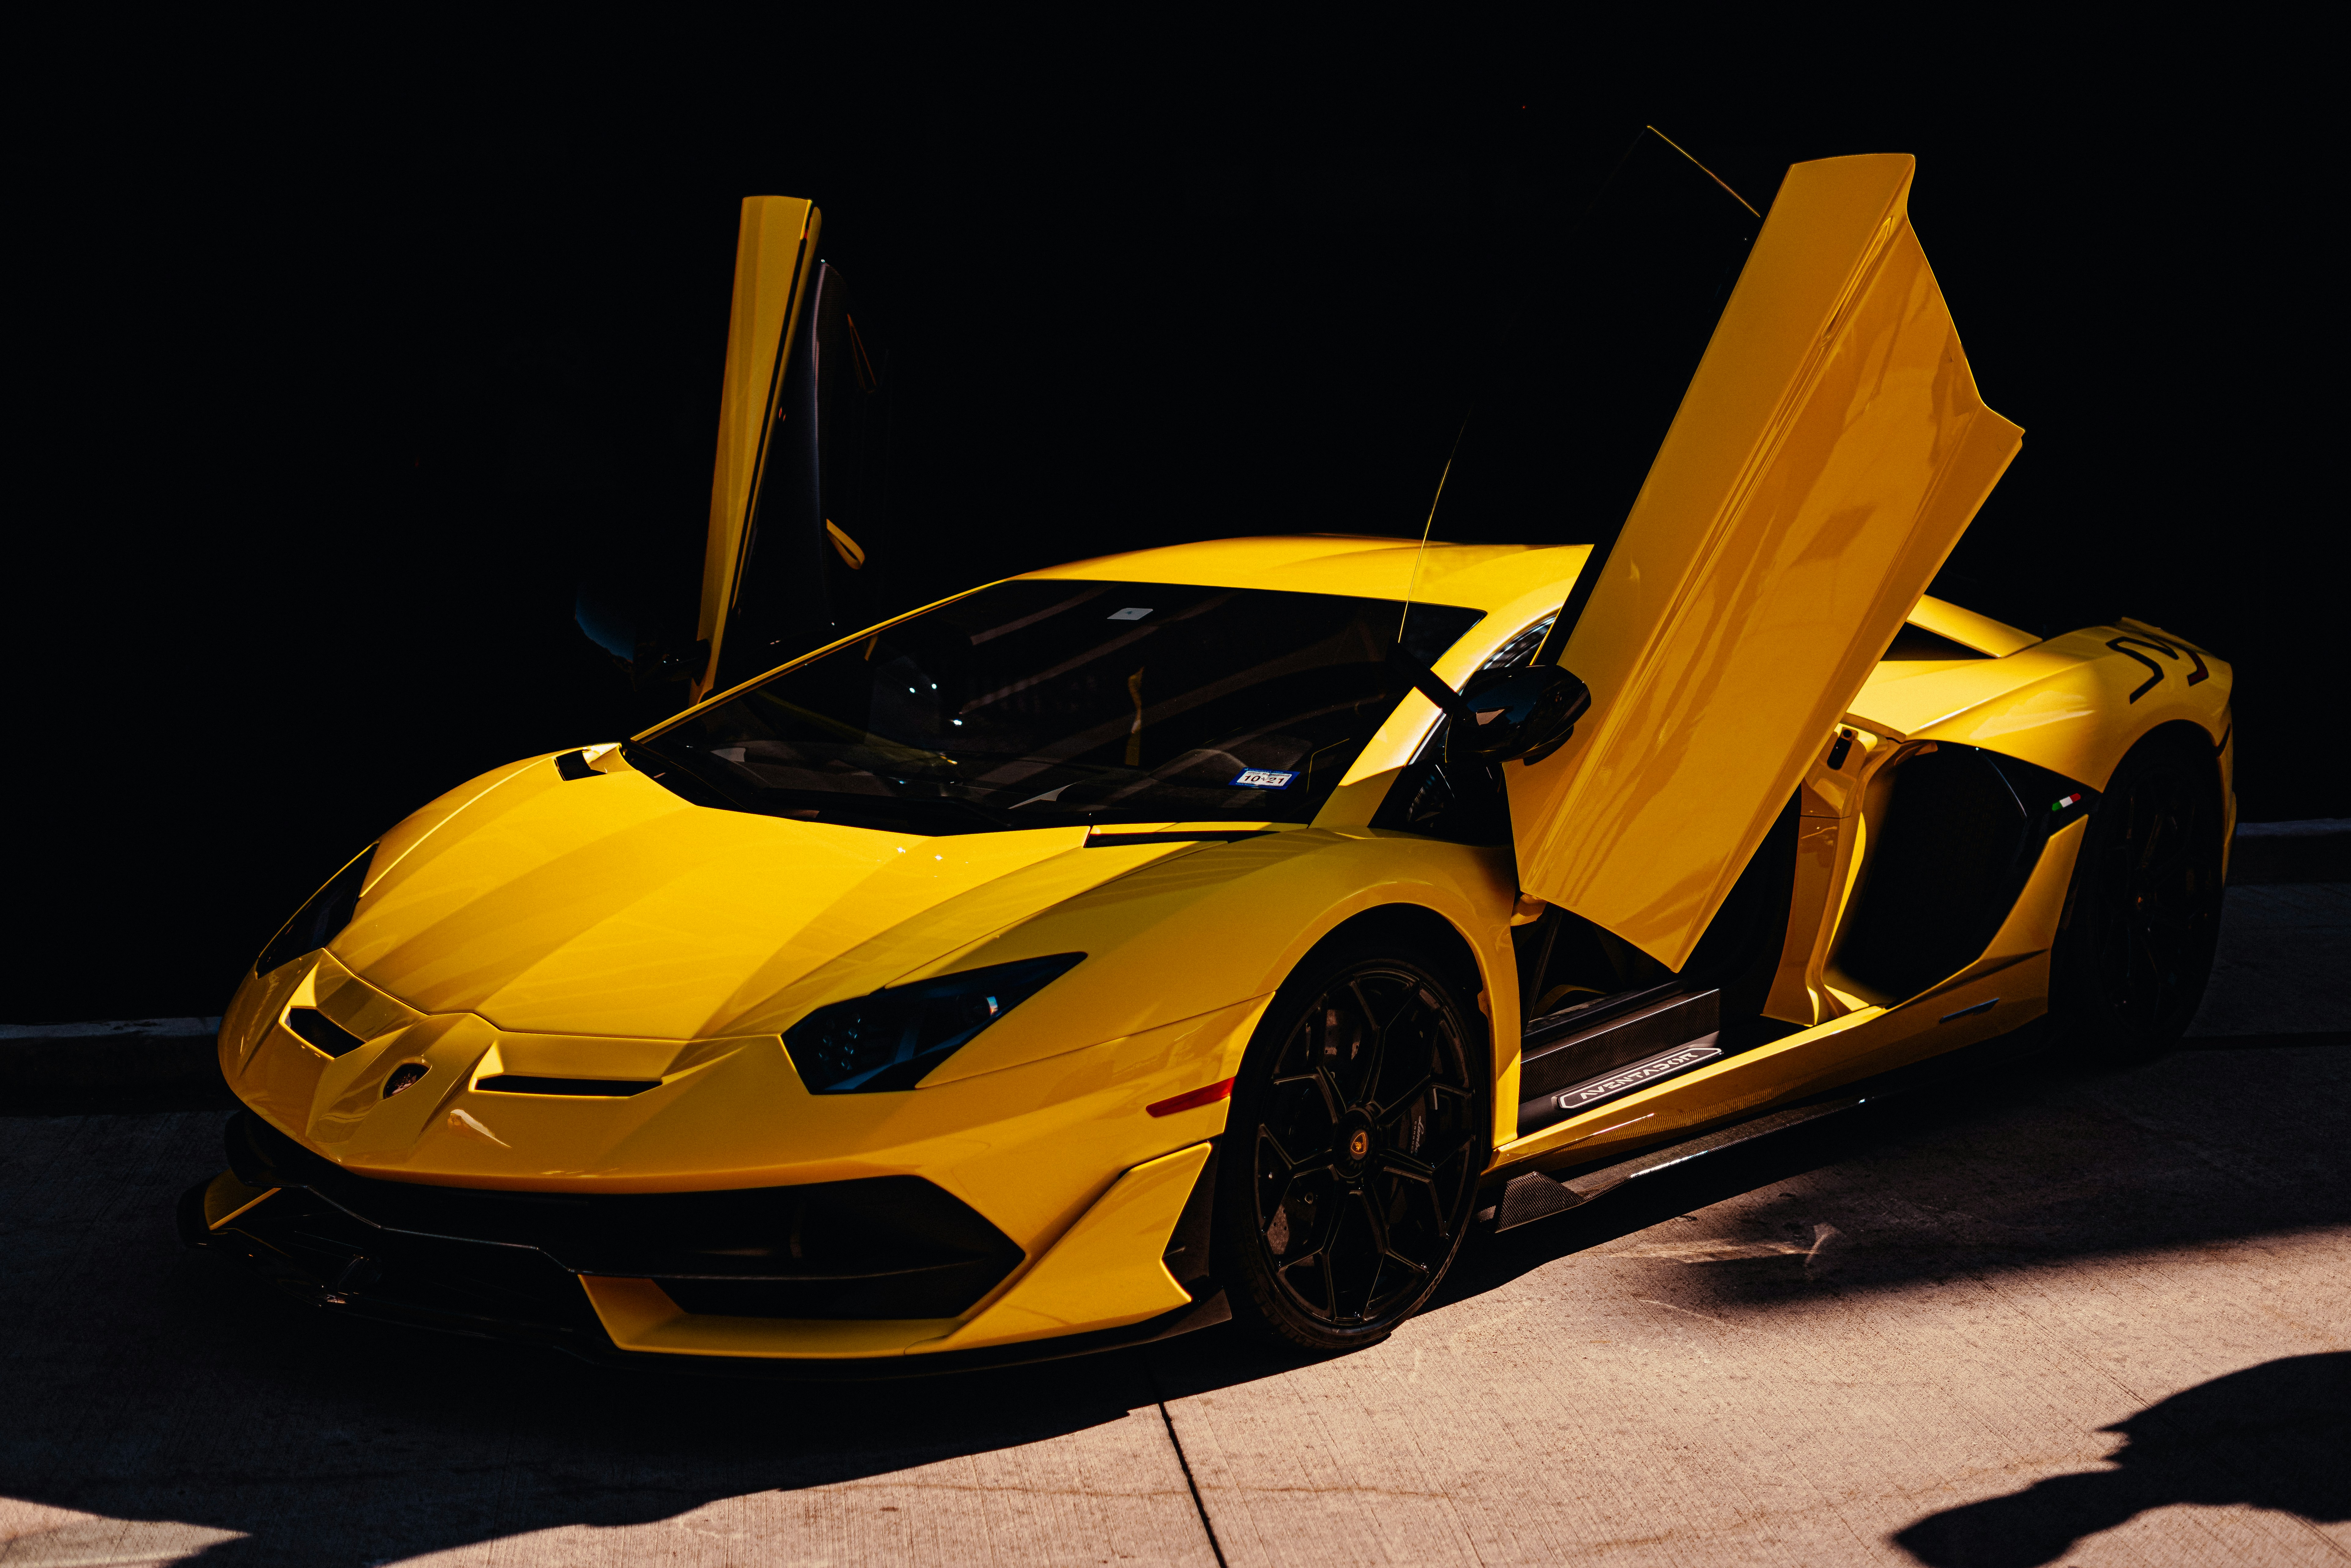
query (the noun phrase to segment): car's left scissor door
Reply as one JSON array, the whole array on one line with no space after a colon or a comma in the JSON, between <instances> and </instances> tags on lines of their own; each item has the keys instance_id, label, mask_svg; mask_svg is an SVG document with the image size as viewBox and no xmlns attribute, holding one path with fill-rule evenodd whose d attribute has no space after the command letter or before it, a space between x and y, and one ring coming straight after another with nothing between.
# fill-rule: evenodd
<instances>
[{"instance_id":1,"label":"car's left scissor door","mask_svg":"<svg viewBox=\"0 0 2351 1568\"><path fill-rule=\"evenodd\" d=\"M728 635L744 574L759 483L776 430L784 370L813 279L821 215L811 201L785 196L751 196L742 205L696 636L705 653L692 678L692 696L698 700L715 689L726 659Z\"/></svg>"}]
</instances>

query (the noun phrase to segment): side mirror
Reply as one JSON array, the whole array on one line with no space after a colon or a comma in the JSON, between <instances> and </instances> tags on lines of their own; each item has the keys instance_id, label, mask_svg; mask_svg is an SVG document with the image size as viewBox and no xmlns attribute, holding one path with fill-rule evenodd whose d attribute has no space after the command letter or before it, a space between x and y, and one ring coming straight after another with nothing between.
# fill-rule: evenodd
<instances>
[{"instance_id":1,"label":"side mirror","mask_svg":"<svg viewBox=\"0 0 2351 1568\"><path fill-rule=\"evenodd\" d=\"M1591 692L1582 680L1558 665L1531 665L1480 673L1466 684L1446 740L1448 756L1489 762L1519 759L1531 766L1571 739L1576 722L1590 706Z\"/></svg>"}]
</instances>

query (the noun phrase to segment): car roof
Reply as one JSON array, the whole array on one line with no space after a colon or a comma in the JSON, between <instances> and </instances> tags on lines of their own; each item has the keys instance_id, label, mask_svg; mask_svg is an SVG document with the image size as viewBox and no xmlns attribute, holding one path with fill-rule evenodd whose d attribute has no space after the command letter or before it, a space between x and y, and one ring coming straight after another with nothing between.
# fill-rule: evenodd
<instances>
[{"instance_id":1,"label":"car roof","mask_svg":"<svg viewBox=\"0 0 2351 1568\"><path fill-rule=\"evenodd\" d=\"M1554 545L1429 543L1423 559L1418 541L1371 536L1305 535L1246 538L1196 542L1094 558L1021 574L1027 578L1124 580L1315 592L1455 605L1491 612L1512 604L1534 588L1572 580L1590 552L1589 545Z\"/></svg>"}]
</instances>

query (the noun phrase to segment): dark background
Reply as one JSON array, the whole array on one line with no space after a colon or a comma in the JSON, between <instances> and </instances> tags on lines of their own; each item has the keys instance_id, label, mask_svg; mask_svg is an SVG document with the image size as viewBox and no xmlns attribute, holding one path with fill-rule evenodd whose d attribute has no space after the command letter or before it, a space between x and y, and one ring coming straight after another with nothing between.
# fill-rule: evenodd
<instances>
[{"instance_id":1,"label":"dark background","mask_svg":"<svg viewBox=\"0 0 2351 1568\"><path fill-rule=\"evenodd\" d=\"M1682 89L1594 104L1531 57L1438 92L1408 82L1303 92L1291 81L1072 88L1049 69L1017 91L872 68L818 92L735 61L716 78L618 65L533 98L433 78L108 79L55 102L20 153L17 486L6 592L18 655L10 720L8 1022L214 1012L275 925L342 860L423 800L513 756L615 737L665 712L666 693L635 693L571 622L576 585L622 542L652 596L690 612L706 511L738 198L753 192L811 195L886 364L893 414L891 597L904 606L1047 562L1153 544L1275 530L1417 534L1479 357L1541 266L1547 237L1645 120L1656 122L1762 207L1789 161L1873 150L1919 157L1912 209L1991 404L2027 428L2024 452L1954 557L1938 591L2042 633L2130 613L2235 662L2242 814L2251 821L2351 815L2339 772L2329 582L2340 503L2317 483L2321 408L2302 362L2330 351L2315 229L2322 178L2306 125L2168 78L2126 89L1904 91L1737 109Z\"/></svg>"}]
</instances>

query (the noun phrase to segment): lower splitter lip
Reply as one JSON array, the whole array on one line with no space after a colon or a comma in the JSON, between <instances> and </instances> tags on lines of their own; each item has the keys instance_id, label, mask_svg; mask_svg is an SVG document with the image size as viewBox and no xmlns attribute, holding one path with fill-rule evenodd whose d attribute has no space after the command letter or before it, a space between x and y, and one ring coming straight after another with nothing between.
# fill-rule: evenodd
<instances>
[{"instance_id":1,"label":"lower splitter lip","mask_svg":"<svg viewBox=\"0 0 2351 1568\"><path fill-rule=\"evenodd\" d=\"M392 1298L351 1279L328 1280L256 1231L263 1228L254 1222L206 1225L204 1204L210 1182L200 1182L183 1195L178 1210L179 1228L187 1245L237 1259L273 1285L315 1306L367 1320L468 1338L531 1344L598 1364L703 1377L799 1382L884 1381L945 1375L1085 1356L1149 1343L1227 1322L1231 1314L1224 1291L1207 1285L1195 1301L1148 1320L1126 1326L990 1347L912 1355L826 1358L686 1355L622 1349L612 1342L577 1281L559 1270L550 1283L569 1284L572 1304L551 1291L544 1304L559 1310L542 1316L444 1309Z\"/></svg>"}]
</instances>

